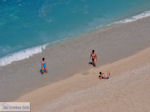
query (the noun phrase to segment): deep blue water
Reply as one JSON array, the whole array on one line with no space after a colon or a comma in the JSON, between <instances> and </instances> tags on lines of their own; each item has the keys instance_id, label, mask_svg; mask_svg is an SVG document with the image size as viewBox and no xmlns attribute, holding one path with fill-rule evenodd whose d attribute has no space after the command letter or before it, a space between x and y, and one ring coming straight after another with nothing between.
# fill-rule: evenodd
<instances>
[{"instance_id":1,"label":"deep blue water","mask_svg":"<svg viewBox=\"0 0 150 112\"><path fill-rule=\"evenodd\" d=\"M56 41L61 40L65 38L71 38L80 34L94 30L99 27L105 26L116 21L122 20L122 19L130 17L148 10L150 10L150 0L0 0L0 58L25 49L30 48L48 43L52 43Z\"/></svg>"}]
</instances>

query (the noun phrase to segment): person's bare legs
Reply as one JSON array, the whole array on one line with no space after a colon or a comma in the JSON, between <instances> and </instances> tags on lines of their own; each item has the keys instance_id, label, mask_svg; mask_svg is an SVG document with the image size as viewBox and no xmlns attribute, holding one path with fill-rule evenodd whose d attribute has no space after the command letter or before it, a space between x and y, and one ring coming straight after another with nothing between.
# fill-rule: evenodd
<instances>
[{"instance_id":1,"label":"person's bare legs","mask_svg":"<svg viewBox=\"0 0 150 112\"><path fill-rule=\"evenodd\" d=\"M92 65L95 66L95 63L93 58L92 61Z\"/></svg>"},{"instance_id":2,"label":"person's bare legs","mask_svg":"<svg viewBox=\"0 0 150 112\"><path fill-rule=\"evenodd\" d=\"M96 66L96 59L92 59L92 63L95 68Z\"/></svg>"},{"instance_id":3,"label":"person's bare legs","mask_svg":"<svg viewBox=\"0 0 150 112\"><path fill-rule=\"evenodd\" d=\"M44 70L46 73L48 72L47 67L45 67Z\"/></svg>"},{"instance_id":4,"label":"person's bare legs","mask_svg":"<svg viewBox=\"0 0 150 112\"><path fill-rule=\"evenodd\" d=\"M45 67L46 73L48 73L47 67Z\"/></svg>"}]
</instances>

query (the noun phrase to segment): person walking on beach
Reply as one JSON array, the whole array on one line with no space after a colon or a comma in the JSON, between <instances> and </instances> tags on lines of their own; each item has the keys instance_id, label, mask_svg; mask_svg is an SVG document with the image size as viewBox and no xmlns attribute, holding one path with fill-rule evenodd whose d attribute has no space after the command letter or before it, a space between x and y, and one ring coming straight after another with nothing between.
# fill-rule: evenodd
<instances>
[{"instance_id":1,"label":"person walking on beach","mask_svg":"<svg viewBox=\"0 0 150 112\"><path fill-rule=\"evenodd\" d=\"M41 67L41 73L43 74L45 71L47 73L48 72L47 67L47 65L45 59L46 58L42 58Z\"/></svg>"},{"instance_id":2,"label":"person walking on beach","mask_svg":"<svg viewBox=\"0 0 150 112\"><path fill-rule=\"evenodd\" d=\"M95 54L95 50L92 50L92 52L90 58L92 59L92 63L94 67L96 67L97 57L96 52Z\"/></svg>"}]
</instances>

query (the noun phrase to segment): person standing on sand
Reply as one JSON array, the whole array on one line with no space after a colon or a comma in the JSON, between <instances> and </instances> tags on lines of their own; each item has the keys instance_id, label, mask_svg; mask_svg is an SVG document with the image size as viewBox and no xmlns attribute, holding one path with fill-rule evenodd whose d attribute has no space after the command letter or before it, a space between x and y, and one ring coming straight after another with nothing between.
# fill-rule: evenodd
<instances>
[{"instance_id":1,"label":"person standing on sand","mask_svg":"<svg viewBox=\"0 0 150 112\"><path fill-rule=\"evenodd\" d=\"M90 57L92 61L93 66L96 67L97 57L96 52L95 54L95 50L92 50L91 56Z\"/></svg>"},{"instance_id":2,"label":"person standing on sand","mask_svg":"<svg viewBox=\"0 0 150 112\"><path fill-rule=\"evenodd\" d=\"M45 58L42 58L41 67L41 71L42 75L44 72L48 72L47 68L47 64L46 63Z\"/></svg>"}]
</instances>

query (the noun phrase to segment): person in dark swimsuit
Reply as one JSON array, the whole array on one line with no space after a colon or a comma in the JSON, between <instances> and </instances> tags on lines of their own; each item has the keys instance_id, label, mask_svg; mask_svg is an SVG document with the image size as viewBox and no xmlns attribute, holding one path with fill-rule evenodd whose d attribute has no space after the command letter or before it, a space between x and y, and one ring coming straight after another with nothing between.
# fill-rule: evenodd
<instances>
[{"instance_id":1,"label":"person in dark swimsuit","mask_svg":"<svg viewBox=\"0 0 150 112\"><path fill-rule=\"evenodd\" d=\"M92 61L93 66L96 67L97 57L96 52L95 54L95 50L92 50L92 52L90 56L90 57Z\"/></svg>"},{"instance_id":2,"label":"person in dark swimsuit","mask_svg":"<svg viewBox=\"0 0 150 112\"><path fill-rule=\"evenodd\" d=\"M47 64L46 63L45 58L42 58L41 67L41 71L42 75L44 72L48 72L47 68Z\"/></svg>"}]
</instances>

